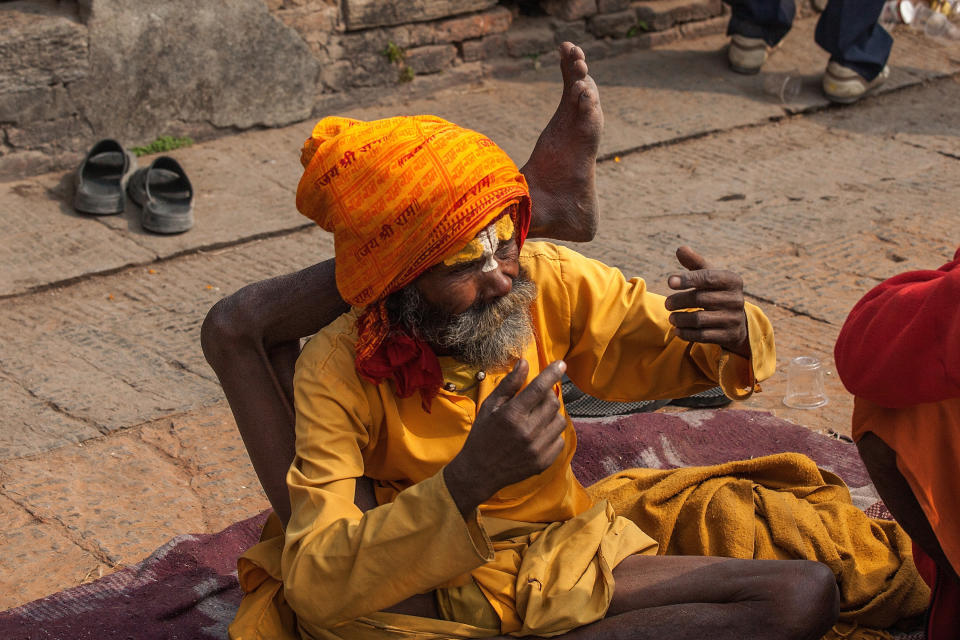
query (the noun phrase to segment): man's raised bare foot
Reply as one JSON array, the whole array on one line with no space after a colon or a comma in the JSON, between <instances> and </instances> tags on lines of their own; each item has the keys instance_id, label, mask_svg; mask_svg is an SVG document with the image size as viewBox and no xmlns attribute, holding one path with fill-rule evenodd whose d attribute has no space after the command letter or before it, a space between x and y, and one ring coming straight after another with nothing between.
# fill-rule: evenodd
<instances>
[{"instance_id":1,"label":"man's raised bare foot","mask_svg":"<svg viewBox=\"0 0 960 640\"><path fill-rule=\"evenodd\" d=\"M531 235L543 236L572 241L590 241L594 236L597 228L599 207L595 181L596 158L604 122L597 85L590 75L582 48L565 41L560 47L560 64L563 81L563 90L560 103L554 115L542 133L523 171L529 183L533 205L536 211Z\"/></svg>"}]
</instances>

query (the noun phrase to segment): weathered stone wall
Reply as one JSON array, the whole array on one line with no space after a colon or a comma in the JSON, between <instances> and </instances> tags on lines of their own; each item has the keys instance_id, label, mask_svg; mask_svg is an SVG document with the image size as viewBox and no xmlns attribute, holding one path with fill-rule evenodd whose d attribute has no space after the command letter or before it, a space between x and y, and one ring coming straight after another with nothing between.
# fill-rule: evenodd
<instances>
[{"instance_id":1,"label":"weathered stone wall","mask_svg":"<svg viewBox=\"0 0 960 640\"><path fill-rule=\"evenodd\" d=\"M557 43L570 39L584 47L591 59L673 40L687 33L723 29L722 0L273 0L166 0L157 4L131 0L0 0L0 179L74 165L93 141L109 135L130 146L145 144L162 135L191 135L199 139L246 128L280 126L346 106L431 90L446 84L475 80L489 73L508 73L555 62Z\"/></svg>"}]
</instances>

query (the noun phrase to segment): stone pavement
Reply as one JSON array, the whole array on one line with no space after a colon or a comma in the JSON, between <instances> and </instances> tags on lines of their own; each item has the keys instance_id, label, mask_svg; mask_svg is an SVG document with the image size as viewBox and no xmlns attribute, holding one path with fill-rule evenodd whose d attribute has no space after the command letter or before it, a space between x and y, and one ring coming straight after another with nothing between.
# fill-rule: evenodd
<instances>
[{"instance_id":1,"label":"stone pavement","mask_svg":"<svg viewBox=\"0 0 960 640\"><path fill-rule=\"evenodd\" d=\"M332 255L331 239L297 215L292 201L299 174L298 152L311 121L285 128L244 133L173 152L187 169L197 191L195 229L178 237L157 237L140 230L133 204L122 217L79 217L70 207L70 175L43 175L0 184L0 334L0 576L0 609L8 608L135 562L177 533L214 531L267 507L218 386L199 349L199 328L206 311L217 299L252 281L295 270ZM604 60L590 66L600 86L607 125L598 169L603 221L597 240L578 250L646 278L654 291L665 292L676 246L689 243L714 262L741 271L749 299L764 307L777 329L779 371L746 406L769 411L823 432L848 433L852 401L833 374L832 346L845 314L868 287L902 270L938 266L949 259L959 242L956 207L959 197L960 45L934 42L907 31L897 31L890 81L881 94L850 108L829 108L817 86L827 56L812 43L813 21L804 20L773 55L767 70L802 76L805 87L795 103L784 105L762 92L763 76L741 77L726 71L722 36L712 36ZM447 90L429 98L344 112L364 119L399 113L431 112L488 133L522 164L559 99L559 75L553 67ZM827 366L829 405L810 412L783 407L785 363L800 354L818 355Z\"/></svg>"}]
</instances>

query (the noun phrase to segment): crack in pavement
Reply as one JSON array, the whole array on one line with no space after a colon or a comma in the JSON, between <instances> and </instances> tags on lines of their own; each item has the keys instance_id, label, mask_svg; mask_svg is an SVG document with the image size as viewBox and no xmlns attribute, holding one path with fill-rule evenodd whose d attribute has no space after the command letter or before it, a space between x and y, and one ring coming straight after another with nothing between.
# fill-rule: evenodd
<instances>
[{"instance_id":1,"label":"crack in pavement","mask_svg":"<svg viewBox=\"0 0 960 640\"><path fill-rule=\"evenodd\" d=\"M146 262L131 262L124 265L33 286L24 291L6 294L0 294L0 301L17 300L56 289L65 289L81 283L141 269L149 265L161 265L182 257L214 252L219 250L232 249L263 240L289 236L311 229L317 226L312 221L298 226L260 233L234 240L215 242L190 248Z\"/></svg>"},{"instance_id":2,"label":"crack in pavement","mask_svg":"<svg viewBox=\"0 0 960 640\"><path fill-rule=\"evenodd\" d=\"M772 299L750 292L745 289L743 292L745 297L790 312L797 316L805 317L830 326L836 326L830 320L820 317L808 312L801 310L789 305L779 303Z\"/></svg>"},{"instance_id":3,"label":"crack in pavement","mask_svg":"<svg viewBox=\"0 0 960 640\"><path fill-rule=\"evenodd\" d=\"M111 568L120 568L124 566L119 557L115 559L95 540L88 540L73 527L67 524L57 515L45 516L35 509L31 508L28 503L20 500L16 497L27 498L23 494L0 487L0 493L24 509L36 522L54 527L61 533L73 544L94 557L97 561L107 565Z\"/></svg>"},{"instance_id":4,"label":"crack in pavement","mask_svg":"<svg viewBox=\"0 0 960 640\"><path fill-rule=\"evenodd\" d=\"M160 455L164 459L168 461L185 480L190 493L197 501L200 507L200 516L205 530L209 529L210 521L208 517L205 502L195 484L195 478L203 473L199 466L177 456L186 448L181 437L176 430L175 421L165 416L162 420L169 420L169 425L166 432L175 440L178 448L177 455L173 455L158 444L145 437L144 430L153 421L139 425L137 436L140 441Z\"/></svg>"},{"instance_id":5,"label":"crack in pavement","mask_svg":"<svg viewBox=\"0 0 960 640\"><path fill-rule=\"evenodd\" d=\"M110 432L105 425L101 425L93 419L83 416L73 414L68 410L52 399L44 397L29 387L21 380L4 368L0 368L0 375L19 387L31 397L55 412L76 421L86 425L94 429L99 433L106 435Z\"/></svg>"}]
</instances>

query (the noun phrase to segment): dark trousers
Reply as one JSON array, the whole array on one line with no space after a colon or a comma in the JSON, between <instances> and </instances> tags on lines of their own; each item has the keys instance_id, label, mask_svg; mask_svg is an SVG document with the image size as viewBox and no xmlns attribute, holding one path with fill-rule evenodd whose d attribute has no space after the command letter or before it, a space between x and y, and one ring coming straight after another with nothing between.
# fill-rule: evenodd
<instances>
[{"instance_id":1,"label":"dark trousers","mask_svg":"<svg viewBox=\"0 0 960 640\"><path fill-rule=\"evenodd\" d=\"M869 81L879 74L888 59L893 40L889 33L877 23L885 0L829 0L825 10L820 17L815 31L815 41L831 55L830 59L852 69ZM725 0L731 7L732 13L727 33L763 39L771 46L775 46L786 34L791 27L795 12L794 0Z\"/></svg>"}]
</instances>

